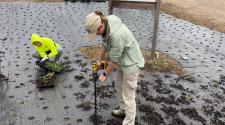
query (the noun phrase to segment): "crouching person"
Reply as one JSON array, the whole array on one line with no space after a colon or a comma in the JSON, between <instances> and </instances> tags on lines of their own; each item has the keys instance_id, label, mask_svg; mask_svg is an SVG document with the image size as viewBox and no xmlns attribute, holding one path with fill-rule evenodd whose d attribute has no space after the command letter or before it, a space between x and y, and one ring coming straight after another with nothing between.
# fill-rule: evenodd
<instances>
[{"instance_id":1,"label":"crouching person","mask_svg":"<svg viewBox=\"0 0 225 125\"><path fill-rule=\"evenodd\" d=\"M40 36L36 34L32 34L31 39L32 46L34 46L35 50L32 54L32 57L36 58L42 62L44 62L48 60L55 62L57 62L60 58L61 57L63 52L63 48L58 44L53 41L52 39L45 37L40 37Z\"/></svg>"}]
</instances>

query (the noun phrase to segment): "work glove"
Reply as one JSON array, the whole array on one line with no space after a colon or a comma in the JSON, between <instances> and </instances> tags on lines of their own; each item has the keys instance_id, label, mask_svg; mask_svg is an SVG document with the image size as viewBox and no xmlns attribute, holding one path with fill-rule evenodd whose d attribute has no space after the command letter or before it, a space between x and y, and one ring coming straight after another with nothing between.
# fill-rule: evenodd
<instances>
[{"instance_id":1,"label":"work glove","mask_svg":"<svg viewBox=\"0 0 225 125\"><path fill-rule=\"evenodd\" d=\"M41 62L44 62L50 58L46 55L46 56L41 59Z\"/></svg>"}]
</instances>

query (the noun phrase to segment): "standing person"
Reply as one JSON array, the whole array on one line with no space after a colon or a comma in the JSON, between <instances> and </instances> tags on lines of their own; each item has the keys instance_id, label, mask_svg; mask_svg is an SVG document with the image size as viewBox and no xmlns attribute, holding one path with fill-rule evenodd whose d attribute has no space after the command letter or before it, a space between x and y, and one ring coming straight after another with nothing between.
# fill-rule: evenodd
<instances>
[{"instance_id":1,"label":"standing person","mask_svg":"<svg viewBox=\"0 0 225 125\"><path fill-rule=\"evenodd\" d=\"M63 50L61 46L53 41L52 39L45 37L41 37L37 34L32 34L31 38L31 42L35 49L36 50L32 53L32 57L36 58L40 60L42 61L40 62L43 62L47 60L50 60L55 62L59 60L63 52Z\"/></svg>"},{"instance_id":2,"label":"standing person","mask_svg":"<svg viewBox=\"0 0 225 125\"><path fill-rule=\"evenodd\" d=\"M117 69L117 74L115 80L115 88L120 100L120 109L112 111L112 115L120 117L125 117L123 121L123 125L135 125L136 109L135 95L136 93L137 81L139 73L139 68L144 66L144 59L137 41L131 32L121 21L117 16L113 15L107 16L108 17L103 16L102 12L96 11L86 16L86 20L85 27L88 33L88 38L93 41L96 37L96 35L101 35L103 40L102 44L102 48L98 60L99 65L104 56L106 52L109 52L110 61L108 66L99 77L99 80L103 82L107 77L113 70L113 69Z\"/></svg>"}]
</instances>

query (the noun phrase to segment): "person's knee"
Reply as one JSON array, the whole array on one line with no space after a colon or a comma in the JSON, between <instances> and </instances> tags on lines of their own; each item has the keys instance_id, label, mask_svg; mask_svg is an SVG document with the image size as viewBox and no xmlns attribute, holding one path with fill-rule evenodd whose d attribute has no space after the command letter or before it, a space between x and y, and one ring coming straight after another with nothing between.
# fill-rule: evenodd
<instances>
[{"instance_id":1,"label":"person's knee","mask_svg":"<svg viewBox=\"0 0 225 125\"><path fill-rule=\"evenodd\" d=\"M61 55L62 55L63 51L63 48L61 47L59 48L58 49L58 54Z\"/></svg>"}]
</instances>

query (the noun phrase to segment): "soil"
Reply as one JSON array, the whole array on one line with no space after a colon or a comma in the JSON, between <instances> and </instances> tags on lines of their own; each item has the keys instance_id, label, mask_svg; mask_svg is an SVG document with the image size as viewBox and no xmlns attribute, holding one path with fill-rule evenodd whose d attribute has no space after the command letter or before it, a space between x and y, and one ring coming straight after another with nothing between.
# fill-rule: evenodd
<instances>
[{"instance_id":1,"label":"soil","mask_svg":"<svg viewBox=\"0 0 225 125\"><path fill-rule=\"evenodd\" d=\"M211 1L203 0L162 0L161 6L161 10L166 13L174 16L177 18L183 19L202 26L225 33L225 7L225 1L223 0L209 0ZM28 1L30 2L63 2L64 0L30 0ZM29 0L25 0L0 0L0 2L16 2L27 1ZM68 1L69 0L65 0L66 1Z\"/></svg>"},{"instance_id":2,"label":"soil","mask_svg":"<svg viewBox=\"0 0 225 125\"><path fill-rule=\"evenodd\" d=\"M82 93L78 92L79 93L75 93L72 95L76 96L76 99L83 99L87 96Z\"/></svg>"},{"instance_id":3,"label":"soil","mask_svg":"<svg viewBox=\"0 0 225 125\"><path fill-rule=\"evenodd\" d=\"M153 107L150 106L152 105L140 105L138 108L140 112L144 112L146 115L141 117L142 120L150 125L156 125L163 124L164 122L164 121L161 115L156 112L155 112Z\"/></svg>"},{"instance_id":4,"label":"soil","mask_svg":"<svg viewBox=\"0 0 225 125\"><path fill-rule=\"evenodd\" d=\"M177 18L183 19L202 26L225 33L225 8L225 1L223 0L162 0L161 9L163 11L168 14L175 16Z\"/></svg>"},{"instance_id":5,"label":"soil","mask_svg":"<svg viewBox=\"0 0 225 125\"><path fill-rule=\"evenodd\" d=\"M100 125L104 123L104 121L102 121L102 116L98 114L94 114L90 116L89 119L94 125Z\"/></svg>"},{"instance_id":6,"label":"soil","mask_svg":"<svg viewBox=\"0 0 225 125\"><path fill-rule=\"evenodd\" d=\"M174 118L172 119L172 123L168 125L186 125L186 124L183 120L178 117L179 118Z\"/></svg>"},{"instance_id":7,"label":"soil","mask_svg":"<svg viewBox=\"0 0 225 125\"><path fill-rule=\"evenodd\" d=\"M84 102L77 106L77 108L80 108L84 110L85 111L89 111L91 108L91 102L87 101L89 102Z\"/></svg>"},{"instance_id":8,"label":"soil","mask_svg":"<svg viewBox=\"0 0 225 125\"><path fill-rule=\"evenodd\" d=\"M203 117L199 116L199 115L197 111L195 108L183 108L179 110L185 115L192 119L197 120L195 121L199 121L204 125L206 125L206 121Z\"/></svg>"},{"instance_id":9,"label":"soil","mask_svg":"<svg viewBox=\"0 0 225 125\"><path fill-rule=\"evenodd\" d=\"M175 117L179 111L175 108L171 106L166 107L164 104L162 109L161 107L161 110L165 113L166 113L167 116L170 116Z\"/></svg>"},{"instance_id":10,"label":"soil","mask_svg":"<svg viewBox=\"0 0 225 125\"><path fill-rule=\"evenodd\" d=\"M85 81L81 83L81 87L84 88L88 88L90 84L86 79Z\"/></svg>"},{"instance_id":11,"label":"soil","mask_svg":"<svg viewBox=\"0 0 225 125\"><path fill-rule=\"evenodd\" d=\"M109 119L106 121L106 125L122 125L122 119Z\"/></svg>"},{"instance_id":12,"label":"soil","mask_svg":"<svg viewBox=\"0 0 225 125\"><path fill-rule=\"evenodd\" d=\"M143 55L145 59L145 69L152 72L152 71L161 72L166 72L174 74L176 74L181 77L185 76L184 75L184 72L182 68L175 59L174 59L168 55L162 52L158 52L158 58L156 59L150 60L151 50L143 49L141 49ZM101 47L99 44L95 44L97 45L87 46L79 48L80 51L83 55L92 60L97 58L99 54ZM104 57L107 58L109 57ZM79 63L81 64L83 63ZM80 65L82 66L84 65Z\"/></svg>"},{"instance_id":13,"label":"soil","mask_svg":"<svg viewBox=\"0 0 225 125\"><path fill-rule=\"evenodd\" d=\"M74 78L79 81L83 79L85 79L83 75L84 74L78 74L77 76L76 74Z\"/></svg>"}]
</instances>

